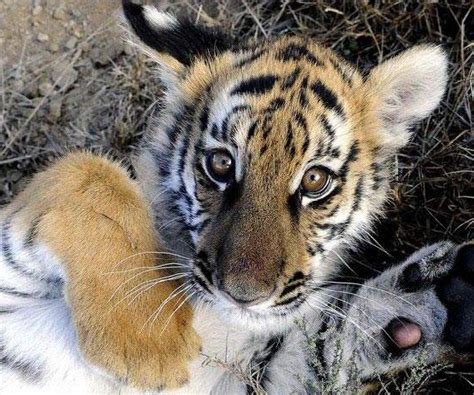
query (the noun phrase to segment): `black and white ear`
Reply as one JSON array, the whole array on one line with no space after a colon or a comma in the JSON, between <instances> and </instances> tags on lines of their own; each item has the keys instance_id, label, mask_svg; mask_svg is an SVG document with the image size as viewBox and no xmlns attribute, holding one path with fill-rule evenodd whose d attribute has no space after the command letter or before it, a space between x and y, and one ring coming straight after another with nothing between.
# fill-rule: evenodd
<instances>
[{"instance_id":1,"label":"black and white ear","mask_svg":"<svg viewBox=\"0 0 474 395\"><path fill-rule=\"evenodd\" d=\"M158 62L161 67L169 72L177 74L181 73L195 61L199 58L211 58L231 48L231 41L229 37L217 30L195 24L189 21L179 20L170 14L160 11L153 6L138 5L128 0L122 0L123 10L125 18L131 28L141 42L142 49Z\"/></svg>"},{"instance_id":2,"label":"black and white ear","mask_svg":"<svg viewBox=\"0 0 474 395\"><path fill-rule=\"evenodd\" d=\"M383 123L383 133L387 145L393 149L398 149L407 144L410 138L410 128L417 122L427 117L439 104L444 94L446 87L448 62L447 57L443 50L436 46L430 45L420 45L407 50L375 67L370 73L367 80L368 86L368 93L375 98L376 110Z\"/></svg>"}]
</instances>

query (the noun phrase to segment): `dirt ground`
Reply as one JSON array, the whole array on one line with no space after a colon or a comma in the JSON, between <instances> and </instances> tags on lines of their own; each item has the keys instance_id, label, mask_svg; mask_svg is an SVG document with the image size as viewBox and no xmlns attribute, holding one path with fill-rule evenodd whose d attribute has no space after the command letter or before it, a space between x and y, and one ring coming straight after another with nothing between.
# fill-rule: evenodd
<instances>
[{"instance_id":1,"label":"dirt ground","mask_svg":"<svg viewBox=\"0 0 474 395\"><path fill-rule=\"evenodd\" d=\"M447 239L461 242L474 238L474 132L472 114L474 11L472 1L416 1L314 0L170 0L160 2L160 8L189 16L192 20L226 29L238 41L249 39L257 40L282 34L303 34L331 47L362 69L368 69L378 62L415 44L429 42L444 46L450 61L450 79L447 94L440 108L414 131L413 143L397 157L398 172L393 185L394 194L385 220L380 223L373 237L354 259L373 265L374 261L391 263L427 243ZM119 0L0 0L0 205L8 203L32 173L48 165L55 158L68 150L81 149L107 153L126 162L138 145L150 113L157 111L161 88L151 63L122 41L123 31L117 27ZM474 367L470 364L424 380L422 371L419 389L429 393L429 388L443 389L447 392L473 393Z\"/></svg>"},{"instance_id":2,"label":"dirt ground","mask_svg":"<svg viewBox=\"0 0 474 395\"><path fill-rule=\"evenodd\" d=\"M2 45L2 59L6 65L16 64L22 60L37 56L45 57L48 53L54 56L65 51L73 49L81 39L95 33L106 30L108 26L115 23L120 5L120 0L102 0L98 1L88 0L0 0L0 45ZM111 42L115 41L110 36Z\"/></svg>"}]
</instances>

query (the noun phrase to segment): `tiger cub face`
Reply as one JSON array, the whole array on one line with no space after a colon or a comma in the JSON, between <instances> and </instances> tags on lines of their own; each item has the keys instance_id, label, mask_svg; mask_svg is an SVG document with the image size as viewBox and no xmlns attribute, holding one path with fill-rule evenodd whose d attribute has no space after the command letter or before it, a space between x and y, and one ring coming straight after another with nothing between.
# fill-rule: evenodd
<instances>
[{"instance_id":1,"label":"tiger cub face","mask_svg":"<svg viewBox=\"0 0 474 395\"><path fill-rule=\"evenodd\" d=\"M192 284L198 293L234 316L257 319L285 316L304 303L308 296L337 270L339 265L334 258L368 231L374 218L380 214L386 197L391 169L396 153L409 140L409 128L417 121L427 116L439 103L445 90L447 62L442 51L435 46L419 46L383 63L364 76L331 51L306 38L285 37L255 45L232 44L223 33L178 20L151 7L144 7L125 1L125 17L141 42L142 48L157 62L166 91L158 117L152 122L138 162L139 177L153 208L159 233L172 249L192 258Z\"/></svg>"}]
</instances>

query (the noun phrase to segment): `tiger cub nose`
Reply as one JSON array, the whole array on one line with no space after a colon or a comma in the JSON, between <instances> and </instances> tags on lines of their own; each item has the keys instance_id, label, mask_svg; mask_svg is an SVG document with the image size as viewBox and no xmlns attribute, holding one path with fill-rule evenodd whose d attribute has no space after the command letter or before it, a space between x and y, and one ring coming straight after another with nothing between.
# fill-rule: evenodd
<instances>
[{"instance_id":1,"label":"tiger cub nose","mask_svg":"<svg viewBox=\"0 0 474 395\"><path fill-rule=\"evenodd\" d=\"M263 286L253 281L246 281L242 279L226 279L218 282L218 287L224 298L231 302L231 303L246 307L258 304L268 299L271 295L273 293L274 287Z\"/></svg>"}]
</instances>

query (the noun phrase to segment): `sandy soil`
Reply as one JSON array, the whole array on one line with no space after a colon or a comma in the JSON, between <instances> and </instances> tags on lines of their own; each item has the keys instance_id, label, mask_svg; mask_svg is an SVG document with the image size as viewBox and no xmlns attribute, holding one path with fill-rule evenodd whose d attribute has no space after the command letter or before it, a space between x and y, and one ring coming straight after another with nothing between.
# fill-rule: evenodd
<instances>
[{"instance_id":1,"label":"sandy soil","mask_svg":"<svg viewBox=\"0 0 474 395\"><path fill-rule=\"evenodd\" d=\"M2 48L2 59L6 65L18 63L22 58L26 59L39 55L44 56L46 52L56 57L58 53L73 49L82 38L101 31L116 20L116 13L120 5L120 0L102 0L98 1L90 0L0 0L0 48Z\"/></svg>"}]
</instances>

